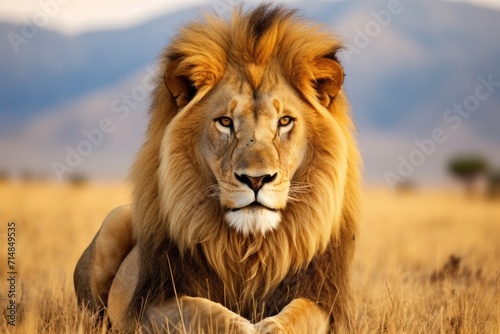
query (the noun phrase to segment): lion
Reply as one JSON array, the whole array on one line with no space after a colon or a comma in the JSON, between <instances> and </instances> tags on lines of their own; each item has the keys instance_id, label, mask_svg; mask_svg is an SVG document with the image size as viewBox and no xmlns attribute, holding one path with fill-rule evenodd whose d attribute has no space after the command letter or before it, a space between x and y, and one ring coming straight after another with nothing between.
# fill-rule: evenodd
<instances>
[{"instance_id":1,"label":"lion","mask_svg":"<svg viewBox=\"0 0 500 334\"><path fill-rule=\"evenodd\" d=\"M305 20L294 10L278 5L265 4L249 10L236 9L229 19L212 14L185 25L162 54L159 74L153 94L146 140L129 174L133 192L131 205L117 208L108 215L98 233L77 264L74 277L75 289L79 302L93 310L108 313L112 328L126 332L215 333L328 333L352 329L353 308L350 287L350 268L353 258L359 216L360 158L354 136L355 131L348 100L343 88L344 72L338 58L342 45L338 38L322 26Z\"/></svg>"}]
</instances>

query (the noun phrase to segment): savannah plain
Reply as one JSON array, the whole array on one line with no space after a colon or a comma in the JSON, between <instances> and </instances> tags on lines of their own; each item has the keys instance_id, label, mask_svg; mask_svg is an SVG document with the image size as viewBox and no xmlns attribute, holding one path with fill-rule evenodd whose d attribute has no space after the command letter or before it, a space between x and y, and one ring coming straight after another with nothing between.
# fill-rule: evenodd
<instances>
[{"instance_id":1,"label":"savannah plain","mask_svg":"<svg viewBox=\"0 0 500 334\"><path fill-rule=\"evenodd\" d=\"M417 190L395 193L383 188L367 188L364 192L363 217L352 274L352 286L356 304L355 333L500 333L500 200L469 198L461 193L443 190ZM98 229L105 215L114 207L129 202L129 190L126 185L110 184L84 184L70 185L39 182L19 183L0 180L0 333L110 333L108 329L94 320L89 314L78 310L73 290L73 270L79 257ZM16 222L15 254L16 286L16 315L15 326L9 326L6 319L10 285L7 279L8 246L7 231L9 221Z\"/></svg>"}]
</instances>

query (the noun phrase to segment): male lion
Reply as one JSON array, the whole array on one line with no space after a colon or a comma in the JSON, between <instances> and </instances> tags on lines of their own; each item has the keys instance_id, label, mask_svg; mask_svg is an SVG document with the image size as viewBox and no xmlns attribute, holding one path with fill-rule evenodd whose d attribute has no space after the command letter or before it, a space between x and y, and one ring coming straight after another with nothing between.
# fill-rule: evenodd
<instances>
[{"instance_id":1,"label":"male lion","mask_svg":"<svg viewBox=\"0 0 500 334\"><path fill-rule=\"evenodd\" d=\"M230 19L212 16L185 26L162 55L161 73L154 92L147 138L132 169L133 201L131 207L121 207L109 214L100 230L78 263L75 273L75 287L79 301L96 310L107 309L112 327L133 332L139 325L143 332L264 333L326 333L351 328L349 274L354 251L358 217L359 156L353 137L353 128L347 99L342 87L344 74L336 56L341 46L337 38L316 25L304 21L293 11L280 6L262 5L250 11L236 10Z\"/></svg>"}]
</instances>

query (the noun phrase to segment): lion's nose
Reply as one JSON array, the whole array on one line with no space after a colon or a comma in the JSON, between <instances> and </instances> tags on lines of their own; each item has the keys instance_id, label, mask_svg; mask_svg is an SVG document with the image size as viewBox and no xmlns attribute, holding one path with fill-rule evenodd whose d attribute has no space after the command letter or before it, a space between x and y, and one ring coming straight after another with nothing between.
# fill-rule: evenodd
<instances>
[{"instance_id":1,"label":"lion's nose","mask_svg":"<svg viewBox=\"0 0 500 334\"><path fill-rule=\"evenodd\" d=\"M250 176L245 174L239 175L235 173L235 176L237 180L245 184L249 187L254 190L255 194L256 193L264 186L264 184L272 182L276 177L277 173L273 175L265 174L267 175L255 176Z\"/></svg>"}]
</instances>

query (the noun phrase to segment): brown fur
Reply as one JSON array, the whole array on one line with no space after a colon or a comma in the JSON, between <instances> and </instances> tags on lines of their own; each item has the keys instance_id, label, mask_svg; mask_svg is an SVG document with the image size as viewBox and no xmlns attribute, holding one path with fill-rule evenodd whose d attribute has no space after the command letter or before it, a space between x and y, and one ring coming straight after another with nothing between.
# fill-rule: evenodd
<instances>
[{"instance_id":1,"label":"brown fur","mask_svg":"<svg viewBox=\"0 0 500 334\"><path fill-rule=\"evenodd\" d=\"M161 196L158 180L163 133L179 110L166 87L160 81L155 92L147 141L140 153L131 175L134 186L134 231L141 247L142 275L132 308L138 311L140 297L148 295L152 298L171 294L171 280L165 251L173 262L183 257L172 269L184 274L174 277L177 288L189 295L200 295L220 302L250 318L254 309L253 303L267 302L265 314L270 315L280 310L291 295L305 295L320 303L326 311L332 310L337 322L346 323L349 297L348 278L350 262L352 258L358 211L358 154L351 134L352 128L347 102L343 91L339 92L328 109L338 125L331 137L339 136L346 141L346 150L339 158L330 153L335 143L318 138L312 133L308 160L296 177L298 181L305 181L313 185L312 191L304 196L301 202L291 203L287 209L286 226L265 237L242 237L220 222L219 204L207 196L192 196L192 189L207 189L214 181L192 156L176 157L190 160L184 165L179 161L179 169L169 171L182 187L165 190L174 192L170 200L181 203L186 209L184 221L170 221L160 213ZM284 74L313 105L317 92L313 84L328 74L317 62L335 61L335 52L341 47L336 38L317 27L301 21L291 11L278 7L261 6L246 16L237 12L229 22L213 16L203 22L196 22L185 27L163 55L165 69L171 61L178 61L176 75L189 79L198 91L213 89L229 67L239 72L242 80L248 80L256 90L261 82L263 67L280 66ZM333 131L311 121L311 130L325 136ZM335 175L335 165L347 163L347 175ZM185 146L186 138L179 138L179 150L191 153ZM315 271L321 282L315 282L308 278L308 271ZM334 204L336 212L323 212ZM289 286L294 286L295 291L288 291ZM326 233L327 239L319 241Z\"/></svg>"},{"instance_id":2,"label":"brown fur","mask_svg":"<svg viewBox=\"0 0 500 334\"><path fill-rule=\"evenodd\" d=\"M133 244L130 207L128 206L121 206L110 212L104 221L100 229L91 243L81 257L75 269L74 278L74 283L79 303L95 312L101 312L107 305L108 295L115 275L123 261L132 248Z\"/></svg>"},{"instance_id":3,"label":"brown fur","mask_svg":"<svg viewBox=\"0 0 500 334\"><path fill-rule=\"evenodd\" d=\"M221 305L253 322L263 319L256 327L264 330L290 324L289 332L300 333L323 327L322 318L331 329L350 328L351 300L349 282L350 265L353 257L358 218L359 156L353 136L354 131L347 99L342 88L343 72L335 54L341 47L337 38L322 27L303 21L293 11L278 6L262 5L247 13L237 10L228 20L212 15L185 26L164 53L151 108L151 117L146 141L135 162L130 178L133 187L132 224L134 237L137 241L139 277L128 311L131 319L141 317L145 305L161 308L171 302L175 296L201 297ZM302 191L280 208L281 222L276 229L265 234L241 234L224 222L224 210L218 198L210 193L220 182L213 173L200 143L206 136L209 112L220 107L220 98L236 93L262 100L275 91L282 91L302 114L293 136L300 136L302 157L290 178L292 193L295 185L306 185L308 191ZM287 108L286 99L275 99L271 103L278 112ZM295 162L298 148L285 151L278 147L279 159L287 152ZM229 156L222 164L231 164L234 157ZM238 152L237 146L230 146L226 151ZM261 117L255 103L255 118ZM235 108L235 102L230 102L227 109Z\"/></svg>"}]
</instances>

